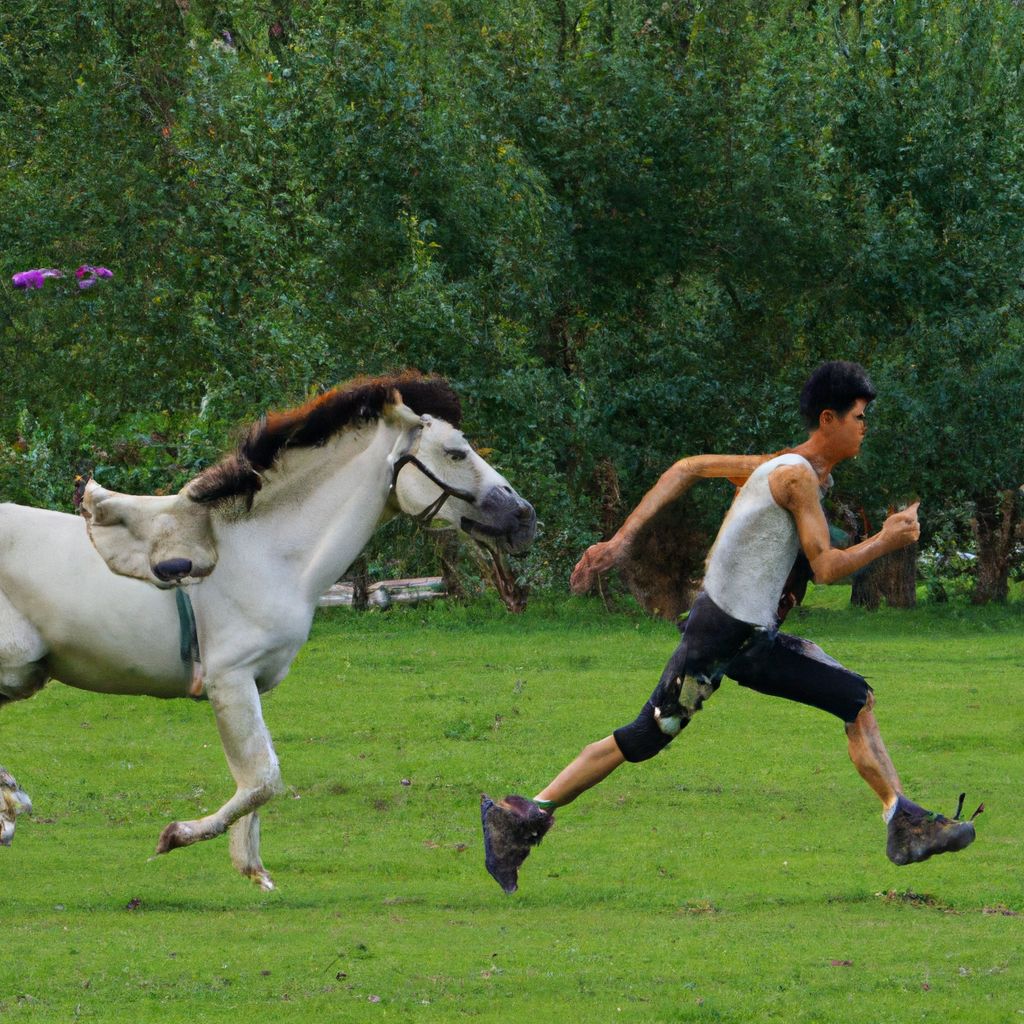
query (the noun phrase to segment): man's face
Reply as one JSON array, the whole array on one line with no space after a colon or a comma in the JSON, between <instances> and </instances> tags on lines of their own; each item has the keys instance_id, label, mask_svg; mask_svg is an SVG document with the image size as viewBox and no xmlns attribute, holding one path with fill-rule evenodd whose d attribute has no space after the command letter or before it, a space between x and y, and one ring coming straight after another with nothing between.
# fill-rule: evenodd
<instances>
[{"instance_id":1,"label":"man's face","mask_svg":"<svg viewBox=\"0 0 1024 1024\"><path fill-rule=\"evenodd\" d=\"M867 431L867 422L866 411L868 403L865 399L858 399L850 410L841 417L832 410L827 410L823 417L830 415L831 420L828 425L830 436L841 458L852 458L858 454Z\"/></svg>"}]
</instances>

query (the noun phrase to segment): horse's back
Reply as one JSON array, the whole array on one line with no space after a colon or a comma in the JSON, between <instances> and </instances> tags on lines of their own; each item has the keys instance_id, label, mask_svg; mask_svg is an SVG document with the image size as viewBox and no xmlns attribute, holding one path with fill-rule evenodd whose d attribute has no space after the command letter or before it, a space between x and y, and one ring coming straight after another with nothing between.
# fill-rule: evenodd
<instances>
[{"instance_id":1,"label":"horse's back","mask_svg":"<svg viewBox=\"0 0 1024 1024\"><path fill-rule=\"evenodd\" d=\"M10 603L31 620L41 625L48 614L53 614L88 597L93 579L100 579L98 569L107 570L91 547L83 520L76 516L50 510L3 503L0 507L0 586Z\"/></svg>"},{"instance_id":2,"label":"horse's back","mask_svg":"<svg viewBox=\"0 0 1024 1024\"><path fill-rule=\"evenodd\" d=\"M4 503L0 508L0 634L0 658L4 657L5 644L26 651L34 640L34 660L45 658L51 677L74 686L103 692L144 693L167 696L183 695L187 680L180 663L177 613L172 595L140 582L119 577L110 572L89 541L84 521L79 516ZM14 650L6 659L13 664Z\"/></svg>"}]
</instances>

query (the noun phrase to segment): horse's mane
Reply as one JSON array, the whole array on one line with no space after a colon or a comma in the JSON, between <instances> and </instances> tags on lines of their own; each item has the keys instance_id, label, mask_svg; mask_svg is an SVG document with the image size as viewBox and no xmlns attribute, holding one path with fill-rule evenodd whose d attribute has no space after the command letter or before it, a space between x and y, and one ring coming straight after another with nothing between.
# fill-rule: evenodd
<instances>
[{"instance_id":1,"label":"horse's mane","mask_svg":"<svg viewBox=\"0 0 1024 1024\"><path fill-rule=\"evenodd\" d=\"M417 414L435 416L459 427L461 420L461 407L458 397L444 378L406 370L401 374L371 378L362 377L327 392L296 408L267 414L248 429L234 451L198 475L188 486L188 496L198 503L213 504L240 497L250 504L263 483L262 475L289 449L315 447L325 444L347 426L378 419L385 407L395 401L397 391L403 402Z\"/></svg>"}]
</instances>

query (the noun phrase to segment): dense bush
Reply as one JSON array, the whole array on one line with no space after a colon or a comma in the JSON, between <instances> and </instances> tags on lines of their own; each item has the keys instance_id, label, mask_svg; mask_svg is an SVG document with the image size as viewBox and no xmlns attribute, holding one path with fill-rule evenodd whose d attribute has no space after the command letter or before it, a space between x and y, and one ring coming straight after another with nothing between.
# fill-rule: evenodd
<instances>
[{"instance_id":1,"label":"dense bush","mask_svg":"<svg viewBox=\"0 0 1024 1024\"><path fill-rule=\"evenodd\" d=\"M1024 208L1021 184L1024 17L1012 0L970 6L941 0L863 0L859 3L546 2L404 0L373 6L350 0L120 3L39 1L6 14L0 51L1 266L6 276L29 267L105 263L116 278L84 293L55 280L36 293L0 287L0 490L5 498L68 508L74 473L96 467L111 486L143 492L176 488L226 445L232 425L359 374L412 366L449 375L465 400L467 431L538 507L545 531L524 572L536 583L560 583L582 548L614 525L672 459L691 452L773 450L801 437L794 396L809 368L825 357L862 359L882 390L864 459L841 473L839 494L877 525L888 506L919 495L927 539L949 533L941 509L963 508L957 527L996 575L978 593L997 598L1016 559L1024 444L1021 302ZM693 516L710 525L729 495L710 487L694 495Z\"/></svg>"}]
</instances>

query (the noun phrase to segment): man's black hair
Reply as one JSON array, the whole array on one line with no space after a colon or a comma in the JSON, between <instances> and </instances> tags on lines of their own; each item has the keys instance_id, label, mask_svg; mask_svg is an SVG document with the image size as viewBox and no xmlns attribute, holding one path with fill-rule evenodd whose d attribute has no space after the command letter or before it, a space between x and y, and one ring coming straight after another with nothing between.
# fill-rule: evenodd
<instances>
[{"instance_id":1,"label":"man's black hair","mask_svg":"<svg viewBox=\"0 0 1024 1024\"><path fill-rule=\"evenodd\" d=\"M831 361L822 364L812 373L803 387L800 397L800 413L809 430L818 429L821 413L827 409L831 409L841 416L846 414L860 398L870 402L876 397L876 392L864 368L857 363L844 361Z\"/></svg>"}]
</instances>

